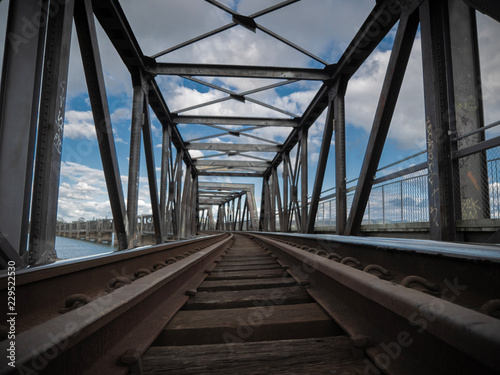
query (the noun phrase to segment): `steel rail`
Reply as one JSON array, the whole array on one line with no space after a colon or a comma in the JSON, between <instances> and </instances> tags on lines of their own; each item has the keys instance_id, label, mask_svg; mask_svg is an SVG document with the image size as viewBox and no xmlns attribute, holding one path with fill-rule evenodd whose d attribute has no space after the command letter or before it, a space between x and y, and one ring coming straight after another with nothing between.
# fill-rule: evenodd
<instances>
[{"instance_id":1,"label":"steel rail","mask_svg":"<svg viewBox=\"0 0 500 375\"><path fill-rule=\"evenodd\" d=\"M231 235L222 234L199 239L154 246L138 250L131 250L83 261L78 261L19 271L16 276L17 311L22 311L16 321L18 332L16 336L16 368L5 366L0 367L0 374L37 372L64 373L64 369L74 368L77 362L81 373L95 366L101 367L99 373L114 374L127 374L128 368L116 364L116 360L131 347L146 350L163 327L166 317L175 313L188 298L185 294L186 288L196 287L205 276L205 269L212 267L215 260L231 240ZM72 297L85 295L89 298L84 305L60 315L57 310L64 305L64 300L70 293ZM7 277L2 277L1 281L2 294L6 294ZM0 343L0 348L6 352L11 343L7 340ZM109 280L116 284L103 290ZM145 270L150 273L142 277L137 273ZM53 290L52 294L40 293L41 290ZM121 287L115 286L120 282L127 284ZM29 302L26 306L19 305L24 301ZM170 259L175 260L170 264L165 263ZM128 337L133 334L133 341Z\"/></svg>"},{"instance_id":2,"label":"steel rail","mask_svg":"<svg viewBox=\"0 0 500 375\"><path fill-rule=\"evenodd\" d=\"M276 240L254 233L253 237L270 248L283 264L287 265L291 274L296 278L309 285L308 292L349 335L357 347L363 350L382 369L392 374L471 373L491 374L500 372L498 357L500 349L500 320L458 305L452 302L460 294L461 289L453 290L453 285L449 285L448 298L439 298L380 279L376 276Z\"/></svg>"}]
</instances>

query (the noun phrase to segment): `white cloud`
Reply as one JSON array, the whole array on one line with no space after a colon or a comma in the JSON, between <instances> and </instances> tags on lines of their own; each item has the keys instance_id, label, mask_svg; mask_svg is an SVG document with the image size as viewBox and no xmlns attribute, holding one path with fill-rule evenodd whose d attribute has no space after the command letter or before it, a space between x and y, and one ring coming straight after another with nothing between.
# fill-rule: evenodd
<instances>
[{"instance_id":1,"label":"white cloud","mask_svg":"<svg viewBox=\"0 0 500 375\"><path fill-rule=\"evenodd\" d=\"M65 116L64 137L76 140L79 139L96 139L96 132L93 119L92 111L83 111L67 110Z\"/></svg>"},{"instance_id":2,"label":"white cloud","mask_svg":"<svg viewBox=\"0 0 500 375\"><path fill-rule=\"evenodd\" d=\"M395 140L400 147L408 149L425 149L425 130L422 75L421 46L420 38L416 38L410 58L403 83L389 131L388 138ZM349 82L345 98L346 122L362 129L369 134L372 126L391 52L375 50Z\"/></svg>"}]
</instances>

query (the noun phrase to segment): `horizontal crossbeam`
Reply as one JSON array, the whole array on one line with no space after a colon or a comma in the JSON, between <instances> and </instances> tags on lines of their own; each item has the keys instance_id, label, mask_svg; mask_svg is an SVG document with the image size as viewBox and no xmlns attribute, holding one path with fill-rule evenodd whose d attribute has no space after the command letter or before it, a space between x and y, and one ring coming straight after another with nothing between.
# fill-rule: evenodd
<instances>
[{"instance_id":1,"label":"horizontal crossbeam","mask_svg":"<svg viewBox=\"0 0 500 375\"><path fill-rule=\"evenodd\" d=\"M229 167L246 167L251 168L249 167L262 168L266 168L271 164L268 162L250 161L228 160L197 160L193 162L196 167L203 166L211 166L216 167L220 166Z\"/></svg>"},{"instance_id":2,"label":"horizontal crossbeam","mask_svg":"<svg viewBox=\"0 0 500 375\"><path fill-rule=\"evenodd\" d=\"M202 150L225 151L250 152L279 152L281 148L279 146L263 144L243 144L221 143L187 143L186 146L187 150Z\"/></svg>"},{"instance_id":3,"label":"horizontal crossbeam","mask_svg":"<svg viewBox=\"0 0 500 375\"><path fill-rule=\"evenodd\" d=\"M215 124L222 125L244 125L257 126L290 127L294 127L298 126L298 120L294 119L265 118L255 117L233 117L211 116L177 116L171 120L176 124L192 124L211 125Z\"/></svg>"},{"instance_id":4,"label":"horizontal crossbeam","mask_svg":"<svg viewBox=\"0 0 500 375\"><path fill-rule=\"evenodd\" d=\"M154 74L163 75L211 76L214 77L231 77L254 78L314 80L321 81L331 78L332 64L323 69L300 68L255 66L235 65L205 64L166 63L157 63L152 66L148 66L147 71Z\"/></svg>"}]
</instances>

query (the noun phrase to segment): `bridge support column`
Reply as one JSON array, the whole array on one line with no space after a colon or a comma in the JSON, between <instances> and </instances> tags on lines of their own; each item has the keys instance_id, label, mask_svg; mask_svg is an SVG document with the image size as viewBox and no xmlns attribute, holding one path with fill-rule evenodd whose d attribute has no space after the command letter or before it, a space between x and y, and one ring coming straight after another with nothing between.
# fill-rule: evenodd
<instances>
[{"instance_id":1,"label":"bridge support column","mask_svg":"<svg viewBox=\"0 0 500 375\"><path fill-rule=\"evenodd\" d=\"M73 19L74 1L69 1L59 5L59 11L50 13L48 20L47 36L40 105L39 119L33 192L28 260L29 265L50 263L56 259L55 244L58 199L62 145L70 50Z\"/></svg>"},{"instance_id":2,"label":"bridge support column","mask_svg":"<svg viewBox=\"0 0 500 375\"><path fill-rule=\"evenodd\" d=\"M448 6L449 22L450 31L449 31L453 80L454 108L454 115L451 120L451 129L454 137L452 147L458 150L477 144L485 140L484 132L479 132L466 136L466 135L483 127L484 123L477 31L476 19L474 10L460 0L449 0ZM457 219L469 220L486 219L490 218L490 208L486 152L482 151L472 155L463 157L455 162L459 170L459 191L455 189L458 199L456 203Z\"/></svg>"},{"instance_id":3,"label":"bridge support column","mask_svg":"<svg viewBox=\"0 0 500 375\"><path fill-rule=\"evenodd\" d=\"M447 0L434 1L424 0L420 7L425 104L427 141L428 161L429 218L431 239L451 241L456 240L455 203L454 183L456 170L453 166L450 123L453 117L454 106L449 102L453 100L450 65L449 22L447 11Z\"/></svg>"},{"instance_id":4,"label":"bridge support column","mask_svg":"<svg viewBox=\"0 0 500 375\"><path fill-rule=\"evenodd\" d=\"M346 216L346 203L345 180L346 173L345 158L345 127L344 104L344 97L347 85L347 81L341 77L336 82L330 90L327 116L325 124L315 180L311 201L307 226L307 233L313 233L317 214L320 196L323 185L333 132L335 129L335 140L336 180L337 192L336 196L337 208L337 234L343 234L345 226Z\"/></svg>"},{"instance_id":5,"label":"bridge support column","mask_svg":"<svg viewBox=\"0 0 500 375\"><path fill-rule=\"evenodd\" d=\"M7 261L14 260L17 266L23 266L24 262L21 258L27 251L27 238L34 157L37 116L43 59L43 48L45 36L45 28L31 23L26 24L25 20L31 20L34 14L39 14L46 19L48 2L40 2L12 0L9 7L0 92L0 172L1 176L0 183L0 246L1 264L6 268Z\"/></svg>"},{"instance_id":6,"label":"bridge support column","mask_svg":"<svg viewBox=\"0 0 500 375\"><path fill-rule=\"evenodd\" d=\"M277 206L278 215L279 223L279 230L283 232L284 224L284 215L283 208L281 200L281 196L278 176L277 169L278 168L273 168L272 172L273 184L273 202L278 205ZM276 231L276 226L275 229Z\"/></svg>"},{"instance_id":7,"label":"bridge support column","mask_svg":"<svg viewBox=\"0 0 500 375\"><path fill-rule=\"evenodd\" d=\"M139 192L139 177L140 163L141 141L141 133L144 122L144 93L142 87L142 80L138 71L133 76L133 98L130 143L129 166L127 200L127 208L128 228L127 233L129 241L128 248L133 248L139 246L139 240L137 230L138 196Z\"/></svg>"},{"instance_id":8,"label":"bridge support column","mask_svg":"<svg viewBox=\"0 0 500 375\"><path fill-rule=\"evenodd\" d=\"M149 101L148 96L144 94L144 101L143 110L144 122L142 127L144 143L145 157L151 205L152 209L154 233L155 233L155 243L160 245L163 241L164 219L160 212L160 207L158 197L158 193L154 153L154 149L151 126L149 111ZM142 86L145 94L148 89L148 83L142 78Z\"/></svg>"},{"instance_id":9,"label":"bridge support column","mask_svg":"<svg viewBox=\"0 0 500 375\"><path fill-rule=\"evenodd\" d=\"M298 231L302 233L307 233L308 211L308 128L303 128L301 132L300 139L300 162L301 184L301 211L300 230L298 227Z\"/></svg>"}]
</instances>

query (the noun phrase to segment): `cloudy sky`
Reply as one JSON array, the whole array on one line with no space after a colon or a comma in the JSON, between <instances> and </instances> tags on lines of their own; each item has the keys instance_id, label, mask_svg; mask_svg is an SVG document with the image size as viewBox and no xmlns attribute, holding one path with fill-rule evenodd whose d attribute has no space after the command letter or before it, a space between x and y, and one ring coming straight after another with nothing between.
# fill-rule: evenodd
<instances>
[{"instance_id":1,"label":"cloudy sky","mask_svg":"<svg viewBox=\"0 0 500 375\"><path fill-rule=\"evenodd\" d=\"M83 217L87 219L111 216L77 39L73 31L64 136L58 217L68 221ZM257 18L257 23L302 47L324 61L335 63L375 4L374 0L302 0L282 10ZM121 4L145 55L152 55L231 22L231 15L201 0L174 1L120 0ZM162 62L213 63L323 68L322 64L259 31L255 33L241 27L234 27L222 33L158 58ZM347 146L348 180L358 177L395 33L395 28L350 81L346 96ZM411 155L425 148L423 94L420 34L416 39L380 166ZM99 42L124 193L126 198L132 89L129 73L98 24ZM500 64L500 26L494 21L478 13L481 61L486 125L500 119L500 72L497 68ZM222 92L181 78L157 76L157 81L172 112L228 96ZM319 82L293 84L253 94L248 97L282 109L292 114L301 115L319 88ZM228 100L212 105L181 114L260 116L287 117L268 108L251 103ZM309 182L312 189L326 113L323 114L309 131ZM236 93L240 93L277 82L272 80L253 79L218 79L203 77L205 81ZM275 0L225 0L220 2L244 15L250 15L279 2ZM138 213L150 213L146 168L142 162ZM185 140L216 134L219 130L193 125L183 125L178 127ZM247 133L278 142L285 140L290 128L262 128ZM160 162L161 126L153 115L152 122L158 180ZM0 55L3 49L8 0L0 1ZM334 187L334 159L331 154L328 165L323 190ZM254 143L251 138L225 136L210 140L214 142ZM230 182L254 183L256 187L256 200L260 206L260 179L234 179ZM397 167L402 168L424 160L415 158ZM201 151L194 151L193 156L201 156ZM229 182L221 177L216 181ZM214 181L203 177L200 181Z\"/></svg>"}]
</instances>

